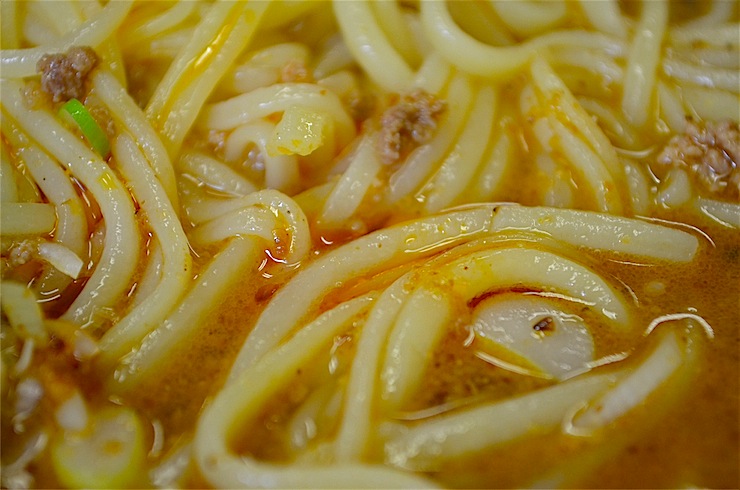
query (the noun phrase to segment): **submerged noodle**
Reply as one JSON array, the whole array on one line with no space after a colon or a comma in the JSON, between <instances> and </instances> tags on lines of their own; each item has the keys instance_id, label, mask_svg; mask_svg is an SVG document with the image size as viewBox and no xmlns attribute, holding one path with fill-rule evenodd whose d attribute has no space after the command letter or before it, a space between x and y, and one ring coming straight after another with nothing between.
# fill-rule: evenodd
<instances>
[{"instance_id":1,"label":"submerged noodle","mask_svg":"<svg viewBox=\"0 0 740 490\"><path fill-rule=\"evenodd\" d=\"M735 487L740 481L737 331L740 260L739 6L731 1L653 2L254 1L90 2L2 1L0 39L2 323L2 486L6 488L234 487ZM78 98L82 110L64 104Z\"/></svg>"}]
</instances>

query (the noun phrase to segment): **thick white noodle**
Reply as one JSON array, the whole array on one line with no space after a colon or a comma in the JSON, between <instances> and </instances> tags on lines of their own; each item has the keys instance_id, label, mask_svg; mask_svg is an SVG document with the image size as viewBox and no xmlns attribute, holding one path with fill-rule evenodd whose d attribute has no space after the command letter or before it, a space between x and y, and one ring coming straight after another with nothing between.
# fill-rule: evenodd
<instances>
[{"instance_id":1,"label":"thick white noodle","mask_svg":"<svg viewBox=\"0 0 740 490\"><path fill-rule=\"evenodd\" d=\"M209 483L217 487L230 488L246 487L261 488L433 488L432 482L415 475L378 465L355 462L323 465L285 465L260 462L249 456L234 454L229 447L235 432L256 417L265 401L288 382L299 367L312 359L322 347L329 347L333 336L348 328L348 323L374 303L375 297L371 295L351 300L323 314L300 330L286 343L269 352L259 363L243 371L223 389L206 409L199 421L194 442L194 455L200 471Z\"/></svg>"},{"instance_id":2,"label":"thick white noodle","mask_svg":"<svg viewBox=\"0 0 740 490\"><path fill-rule=\"evenodd\" d=\"M468 189L469 194L468 198L470 202L495 202L497 194L505 181L506 174L511 169L513 162L513 146L514 144L510 135L503 131L499 135L497 140L493 141L489 149L489 153L485 158L477 174L472 180L470 187Z\"/></svg>"},{"instance_id":3,"label":"thick white noodle","mask_svg":"<svg viewBox=\"0 0 740 490\"><path fill-rule=\"evenodd\" d=\"M162 137L171 157L176 156L185 137L213 89L230 67L232 63L251 40L264 13L268 6L268 2L234 2L220 1L211 5L209 11L198 25L188 43L179 53L155 91L146 108L146 113L149 120Z\"/></svg>"},{"instance_id":4,"label":"thick white noodle","mask_svg":"<svg viewBox=\"0 0 740 490\"><path fill-rule=\"evenodd\" d=\"M246 196L258 190L257 186L228 165L205 154L194 152L187 152L178 161L178 171L182 174L186 174L191 177L196 179L199 183L204 184L214 190L229 195L237 197ZM189 208L186 203L185 208Z\"/></svg>"},{"instance_id":5,"label":"thick white noodle","mask_svg":"<svg viewBox=\"0 0 740 490\"><path fill-rule=\"evenodd\" d=\"M454 146L430 181L420 192L426 196L425 207L427 213L435 212L450 206L456 201L466 199L465 190L471 182L476 170L480 167L482 158L487 147L498 104L498 95L493 87L485 86L477 93L473 102L473 106L468 119Z\"/></svg>"},{"instance_id":6,"label":"thick white noodle","mask_svg":"<svg viewBox=\"0 0 740 490\"><path fill-rule=\"evenodd\" d=\"M274 214L268 209L246 207L232 211L200 225L193 230L190 234L191 243L198 248L203 247L211 243L215 243L233 236L245 236L252 235L261 238L269 243L274 240L272 226L275 220Z\"/></svg>"},{"instance_id":7,"label":"thick white noodle","mask_svg":"<svg viewBox=\"0 0 740 490\"><path fill-rule=\"evenodd\" d=\"M665 59L662 63L663 70L667 76L671 77L704 87L722 89L736 94L740 92L740 74L737 69L727 68L716 68L703 65L695 65L680 60L670 59Z\"/></svg>"},{"instance_id":8,"label":"thick white noodle","mask_svg":"<svg viewBox=\"0 0 740 490\"><path fill-rule=\"evenodd\" d=\"M199 124L204 128L222 130L232 129L236 127L285 110L293 106L304 107L325 112L329 114L336 125L338 143L343 146L349 143L355 135L355 127L354 123L347 113L338 97L332 92L318 85L305 83L281 83L257 89L205 107L201 115Z\"/></svg>"},{"instance_id":9,"label":"thick white noodle","mask_svg":"<svg viewBox=\"0 0 740 490\"><path fill-rule=\"evenodd\" d=\"M445 94L447 104L447 108L438 123L432 140L412 150L399 169L392 174L389 180L389 197L391 202L396 202L416 191L434 174L444 156L453 146L466 121L471 110L474 97L474 91L469 76L457 75L452 80Z\"/></svg>"},{"instance_id":10,"label":"thick white noodle","mask_svg":"<svg viewBox=\"0 0 740 490\"><path fill-rule=\"evenodd\" d=\"M625 157L621 159L625 170L626 183L630 191L632 209L635 214L642 215L648 213L651 204L650 185L652 184L649 180L643 167L631 159Z\"/></svg>"},{"instance_id":11,"label":"thick white noodle","mask_svg":"<svg viewBox=\"0 0 740 490\"><path fill-rule=\"evenodd\" d=\"M27 137L12 121L11 117L2 117L2 126L3 134L14 148L16 156L23 162L36 183L49 201L55 207L56 219L54 231L54 242L62 245L72 252L80 259L88 259L87 238L88 232L83 205L72 184L62 168ZM53 269L48 269L35 285L34 289L40 294L47 294L53 291L61 291L69 285L70 278ZM5 146L3 146L3 167L8 166L7 174L3 170L3 184L13 181L13 171L10 167L10 158L5 159ZM6 196L6 188L4 184L2 197L4 201L12 202L17 200L17 196ZM15 184L12 192L17 193Z\"/></svg>"},{"instance_id":12,"label":"thick white noodle","mask_svg":"<svg viewBox=\"0 0 740 490\"><path fill-rule=\"evenodd\" d=\"M661 47L667 27L668 17L668 3L650 1L642 3L642 13L631 42L625 75L621 105L623 113L636 127L642 127L647 123L650 111L654 102L653 98L661 52Z\"/></svg>"},{"instance_id":13,"label":"thick white noodle","mask_svg":"<svg viewBox=\"0 0 740 490\"><path fill-rule=\"evenodd\" d=\"M692 260L698 250L699 242L695 236L680 230L639 220L592 212L539 207L509 206L502 206L493 218L496 230L511 229L541 232L560 240L574 245L615 252L645 259L663 261L688 262Z\"/></svg>"},{"instance_id":14,"label":"thick white noodle","mask_svg":"<svg viewBox=\"0 0 740 490\"><path fill-rule=\"evenodd\" d=\"M708 216L713 219L723 224L729 225L740 229L740 204L727 202L704 198L697 198L695 201L695 206Z\"/></svg>"},{"instance_id":15,"label":"thick white noodle","mask_svg":"<svg viewBox=\"0 0 740 490\"><path fill-rule=\"evenodd\" d=\"M585 50L579 47L562 47L557 50L557 54L552 56L551 62L554 66L558 66L565 70L569 68L577 67L589 72L600 75L602 83L606 86L621 83L624 76L624 70L611 56L606 53L595 50Z\"/></svg>"},{"instance_id":16,"label":"thick white noodle","mask_svg":"<svg viewBox=\"0 0 740 490\"><path fill-rule=\"evenodd\" d=\"M421 17L425 34L436 50L451 63L472 74L494 78L501 78L506 77L523 68L529 61L536 51L530 45L526 44L507 47L497 47L484 44L476 40L463 31L455 22L449 12L445 1L421 2Z\"/></svg>"},{"instance_id":17,"label":"thick white noodle","mask_svg":"<svg viewBox=\"0 0 740 490\"><path fill-rule=\"evenodd\" d=\"M308 66L309 52L307 46L297 43L281 43L260 49L250 55L246 61L234 67L227 75L221 83L227 90L239 93L245 93L255 89L271 85L280 81L282 69L288 64L297 62Z\"/></svg>"},{"instance_id":18,"label":"thick white noodle","mask_svg":"<svg viewBox=\"0 0 740 490\"><path fill-rule=\"evenodd\" d=\"M357 210L371 186L381 168L381 164L376 147L376 133L368 132L359 142L357 148L350 158L349 166L339 179L331 193L327 198L320 216L319 220L323 225L335 227L349 219Z\"/></svg>"},{"instance_id":19,"label":"thick white noodle","mask_svg":"<svg viewBox=\"0 0 740 490\"><path fill-rule=\"evenodd\" d=\"M590 189L595 201L595 207L597 211L619 213L622 209L621 197L613 191L618 188L604 163L594 151L555 116L551 115L547 119L556 139L558 148L567 158L579 176L584 188Z\"/></svg>"},{"instance_id":20,"label":"thick white noodle","mask_svg":"<svg viewBox=\"0 0 740 490\"><path fill-rule=\"evenodd\" d=\"M111 34L115 32L126 16L131 7L133 2L126 0L116 0L108 3L103 9L98 16L84 23L61 38L46 45L23 49L3 49L0 53L0 70L4 78L17 78L36 75L36 65L43 55L48 54L66 52L71 46L86 46L97 47L107 39Z\"/></svg>"},{"instance_id":21,"label":"thick white noodle","mask_svg":"<svg viewBox=\"0 0 740 490\"><path fill-rule=\"evenodd\" d=\"M401 93L410 90L414 75L413 71L388 39L374 16L369 0L343 1L333 1L334 12L345 41L349 50L373 81L386 90Z\"/></svg>"},{"instance_id":22,"label":"thick white noodle","mask_svg":"<svg viewBox=\"0 0 740 490\"><path fill-rule=\"evenodd\" d=\"M557 428L573 408L610 387L619 378L617 373L603 374L590 374L574 378L554 386L499 402L487 403L436 417L404 430L387 442L385 446L386 460L392 465L417 471L433 470L440 461L469 454L528 435L534 431L541 432Z\"/></svg>"},{"instance_id":23,"label":"thick white noodle","mask_svg":"<svg viewBox=\"0 0 740 490\"><path fill-rule=\"evenodd\" d=\"M625 19L621 14L620 7L617 0L603 0L599 2L595 2L591 0L580 0L579 4L589 22L599 31L609 34L621 39L627 39L627 25Z\"/></svg>"},{"instance_id":24,"label":"thick white noodle","mask_svg":"<svg viewBox=\"0 0 740 490\"><path fill-rule=\"evenodd\" d=\"M119 40L124 46L129 45L135 45L142 42L148 38L152 38L168 30L172 29L185 20L195 11L198 3L186 0L177 2L165 11L158 15L153 16L126 33L126 35Z\"/></svg>"},{"instance_id":25,"label":"thick white noodle","mask_svg":"<svg viewBox=\"0 0 740 490\"><path fill-rule=\"evenodd\" d=\"M663 119L670 129L676 133L681 133L685 130L687 123L686 118L688 113L692 115L689 108L686 107L681 98L671 86L659 80L657 87L658 100L660 104L660 112Z\"/></svg>"},{"instance_id":26,"label":"thick white noodle","mask_svg":"<svg viewBox=\"0 0 740 490\"><path fill-rule=\"evenodd\" d=\"M113 390L131 389L152 375L170 354L195 334L207 315L216 307L230 288L258 267L264 252L274 242L273 229L286 230L289 235L285 264L292 265L299 262L307 256L311 245L307 219L300 207L288 197L274 190L264 190L237 200L240 207L233 210L249 223L249 214L261 217L262 225L251 229L244 227L230 228L230 234L211 236L211 242L204 237L204 244L212 244L216 241L227 240L220 251L210 262L175 309L131 351L130 355L123 358L114 375L117 384L112 386ZM271 217L269 221L262 219L267 216ZM224 214L214 219L224 218ZM212 222L205 222L206 227Z\"/></svg>"},{"instance_id":27,"label":"thick white noodle","mask_svg":"<svg viewBox=\"0 0 740 490\"><path fill-rule=\"evenodd\" d=\"M105 224L105 246L102 255L86 285L62 317L81 325L95 320L95 309L113 305L130 286L130 280L136 268L140 238L132 201L127 189L99 156L81 142L79 138L63 127L53 116L42 110L29 111L22 100L22 85L16 81L2 80L2 106L19 124L24 131L47 151L57 157L90 192L100 208Z\"/></svg>"},{"instance_id":28,"label":"thick white noodle","mask_svg":"<svg viewBox=\"0 0 740 490\"><path fill-rule=\"evenodd\" d=\"M61 36L78 26L83 19L81 13L70 1L64 0L55 1L52 8L50 3L42 2L29 2L26 6L27 10L25 14L29 17L37 17L35 24L45 25L47 28L47 36L53 38ZM54 32L50 32L49 26Z\"/></svg>"},{"instance_id":29,"label":"thick white noodle","mask_svg":"<svg viewBox=\"0 0 740 490\"><path fill-rule=\"evenodd\" d=\"M158 242L163 254L163 268L158 286L142 303L137 305L123 317L102 336L99 346L102 351L98 360L105 365L110 365L140 343L144 336L159 326L166 316L175 306L185 292L191 278L192 261L188 244L184 231L175 211L163 187L132 137L126 133L120 133L113 144L113 152L121 172L126 179L130 189L139 204L147 222Z\"/></svg>"},{"instance_id":30,"label":"thick white noodle","mask_svg":"<svg viewBox=\"0 0 740 490\"><path fill-rule=\"evenodd\" d=\"M546 2L540 2L529 0L521 0L517 2L507 2L489 1L491 7L514 33L519 36L526 37L536 35L545 31L553 29L559 25L567 13L567 6L564 0L553 0Z\"/></svg>"},{"instance_id":31,"label":"thick white noodle","mask_svg":"<svg viewBox=\"0 0 740 490\"><path fill-rule=\"evenodd\" d=\"M18 186L16 180L16 171L11 163L11 156L5 144L0 147L1 154L0 157L0 202L18 202ZM7 118L2 118L3 123L7 121Z\"/></svg>"},{"instance_id":32,"label":"thick white noodle","mask_svg":"<svg viewBox=\"0 0 740 490\"><path fill-rule=\"evenodd\" d=\"M69 179L58 163L54 161L12 125L10 118L2 117L3 135L11 141L16 150L16 154L25 165L34 180L51 204L55 205L56 219L53 241L63 247L76 256L76 261L86 260L88 255L87 243L88 233L88 226L82 202ZM54 268L46 270L34 285L34 290L41 295L47 295L53 292L61 292L70 284L71 278Z\"/></svg>"},{"instance_id":33,"label":"thick white noodle","mask_svg":"<svg viewBox=\"0 0 740 490\"><path fill-rule=\"evenodd\" d=\"M697 346L688 347L692 341L680 338L678 333L672 330L664 334L658 345L647 359L640 364L636 369L625 376L611 389L596 399L590 402L586 409L576 414L566 425L566 430L574 434L588 434L611 423L645 401L648 396L675 375L680 368L691 368L684 365L690 360L692 352ZM701 330L697 327L690 330L695 331Z\"/></svg>"},{"instance_id":34,"label":"thick white noodle","mask_svg":"<svg viewBox=\"0 0 740 490\"><path fill-rule=\"evenodd\" d=\"M369 448L368 444L372 435L372 411L375 405L378 393L377 380L380 374L382 356L387 337L402 306L409 293L407 286L411 272L400 278L384 291L370 312L364 324L358 343L345 393L345 401L334 447L335 458L339 461L348 462L362 459Z\"/></svg>"},{"instance_id":35,"label":"thick white noodle","mask_svg":"<svg viewBox=\"0 0 740 490\"><path fill-rule=\"evenodd\" d=\"M588 113L597 120L598 124L611 139L614 146L624 149L636 149L640 146L637 143L638 139L636 134L631 125L627 123L621 112L615 110L608 104L598 99L589 97L578 97L578 103Z\"/></svg>"},{"instance_id":36,"label":"thick white noodle","mask_svg":"<svg viewBox=\"0 0 740 490\"><path fill-rule=\"evenodd\" d=\"M723 24L719 26L688 26L684 28L678 28L671 30L668 38L671 44L689 46L698 44L727 49L728 45L736 49L740 43L737 33L740 28L740 23L735 22Z\"/></svg>"},{"instance_id":37,"label":"thick white noodle","mask_svg":"<svg viewBox=\"0 0 740 490\"><path fill-rule=\"evenodd\" d=\"M696 28L706 27L710 29L716 28L717 25L727 24L731 18L736 5L731 1L716 0L712 2L709 11L705 14L697 18L691 20L674 29L675 30L688 30ZM738 41L737 36L735 41Z\"/></svg>"},{"instance_id":38,"label":"thick white noodle","mask_svg":"<svg viewBox=\"0 0 740 490\"><path fill-rule=\"evenodd\" d=\"M453 306L448 298L442 296L443 292L427 287L422 287L410 294L406 291L403 304L398 307L399 311L393 324L385 346L382 366L377 370L381 381L380 397L382 398L383 410L389 414L401 409L418 387L433 355L434 350L443 336L452 318ZM351 424L358 424L355 420Z\"/></svg>"},{"instance_id":39,"label":"thick white noodle","mask_svg":"<svg viewBox=\"0 0 740 490\"><path fill-rule=\"evenodd\" d=\"M17 16L17 8L18 4L15 2L0 2L0 44L3 50L17 49L19 46L19 24Z\"/></svg>"},{"instance_id":40,"label":"thick white noodle","mask_svg":"<svg viewBox=\"0 0 740 490\"><path fill-rule=\"evenodd\" d=\"M416 37L411 24L416 17L411 14L405 14L403 9L398 2L369 2L380 27L389 41L408 64L410 69L421 65L423 60L422 48L419 44L421 40Z\"/></svg>"},{"instance_id":41,"label":"thick white noodle","mask_svg":"<svg viewBox=\"0 0 740 490\"><path fill-rule=\"evenodd\" d=\"M302 270L276 294L263 312L243 345L231 371L230 379L234 379L244 369L255 364L266 352L279 343L284 336L295 329L308 313L314 311L322 297L331 290L356 277L363 275L371 275L375 272L428 256L451 246L468 241L489 232L493 216L493 206L481 206L471 210L451 212L421 220L388 228L362 237L347 245L328 253Z\"/></svg>"},{"instance_id":42,"label":"thick white noodle","mask_svg":"<svg viewBox=\"0 0 740 490\"><path fill-rule=\"evenodd\" d=\"M127 130L133 137L164 189L170 202L175 210L179 212L178 198L173 167L166 149L159 137L147 120L145 114L127 92L125 87L121 85L115 77L105 70L96 70L91 77L95 93L109 109L110 113L121 127L118 131Z\"/></svg>"},{"instance_id":43,"label":"thick white noodle","mask_svg":"<svg viewBox=\"0 0 740 490\"><path fill-rule=\"evenodd\" d=\"M545 99L543 102L554 107L566 117L570 125L575 127L580 137L585 140L588 144L599 157L613 178L618 182L621 177L622 169L615 150L611 142L592 118L580 105L577 100L564 83L547 62L538 57L533 62L530 71L534 84Z\"/></svg>"},{"instance_id":44,"label":"thick white noodle","mask_svg":"<svg viewBox=\"0 0 740 490\"><path fill-rule=\"evenodd\" d=\"M50 203L54 205L57 218L54 240L64 245L74 252L79 258L87 258L87 245L88 227L85 217L83 205L72 184L67 177L61 167L35 145L30 144L19 149L17 153L23 161L36 182ZM7 133L3 133L7 136L12 137Z\"/></svg>"},{"instance_id":45,"label":"thick white noodle","mask_svg":"<svg viewBox=\"0 0 740 490\"><path fill-rule=\"evenodd\" d=\"M131 294L131 301L130 308L133 309L139 305L155 292L162 278L162 273L164 269L164 260L162 248L159 243L156 237L152 236L147 242L147 256L145 268L140 278L137 282Z\"/></svg>"},{"instance_id":46,"label":"thick white noodle","mask_svg":"<svg viewBox=\"0 0 740 490\"><path fill-rule=\"evenodd\" d=\"M740 113L740 95L720 90L706 88L688 84L680 87L683 98L683 102L686 104L688 113L706 121L737 120Z\"/></svg>"},{"instance_id":47,"label":"thick white noodle","mask_svg":"<svg viewBox=\"0 0 740 490\"><path fill-rule=\"evenodd\" d=\"M484 44L466 33L457 25L449 12L445 1L421 2L421 16L425 34L433 46L447 61L469 73L497 80L507 78L525 68L534 55L545 48L562 45L573 45L605 50L616 56L624 50L622 42L615 38L603 34L577 30L557 31L539 36L521 44L500 47Z\"/></svg>"},{"instance_id":48,"label":"thick white noodle","mask_svg":"<svg viewBox=\"0 0 740 490\"><path fill-rule=\"evenodd\" d=\"M444 88L448 83L452 75L452 66L440 56L437 53L433 52L426 57L426 58L416 73L413 85L431 94L437 95L441 93Z\"/></svg>"},{"instance_id":49,"label":"thick white noodle","mask_svg":"<svg viewBox=\"0 0 740 490\"><path fill-rule=\"evenodd\" d=\"M262 253L259 239L249 236L231 238L217 255L210 262L175 309L153 330L146 335L116 366L112 379L108 386L113 391L135 390L141 383L156 376L158 370L176 350L195 335L209 313L223 301L223 297L233 285L251 273L250 269L258 264Z\"/></svg>"}]
</instances>

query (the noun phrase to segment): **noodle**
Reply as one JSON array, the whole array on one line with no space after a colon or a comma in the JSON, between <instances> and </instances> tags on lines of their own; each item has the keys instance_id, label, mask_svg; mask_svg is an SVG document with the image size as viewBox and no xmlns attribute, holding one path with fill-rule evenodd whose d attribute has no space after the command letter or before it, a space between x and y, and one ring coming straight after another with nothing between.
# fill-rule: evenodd
<instances>
[{"instance_id":1,"label":"noodle","mask_svg":"<svg viewBox=\"0 0 740 490\"><path fill-rule=\"evenodd\" d=\"M11 0L0 3L0 190L2 442L0 484L5 488L312 488L735 487L740 484L738 314L740 255L740 75L737 3L721 0L694 2L493 1L141 1Z\"/></svg>"}]
</instances>

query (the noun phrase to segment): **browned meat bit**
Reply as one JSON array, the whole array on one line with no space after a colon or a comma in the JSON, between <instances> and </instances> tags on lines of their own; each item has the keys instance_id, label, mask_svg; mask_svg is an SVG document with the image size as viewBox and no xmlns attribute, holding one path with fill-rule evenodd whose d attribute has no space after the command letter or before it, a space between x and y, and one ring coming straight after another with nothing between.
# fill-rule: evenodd
<instances>
[{"instance_id":1,"label":"browned meat bit","mask_svg":"<svg viewBox=\"0 0 740 490\"><path fill-rule=\"evenodd\" d=\"M41 74L42 89L53 96L54 102L66 101L72 98L82 98L85 92L84 86L87 75L97 64L99 60L94 50L86 46L73 46L65 53L43 55L37 64L37 69Z\"/></svg>"},{"instance_id":2,"label":"browned meat bit","mask_svg":"<svg viewBox=\"0 0 740 490\"><path fill-rule=\"evenodd\" d=\"M391 164L398 160L402 154L408 152L412 146L419 145L429 140L437 126L437 120L446 108L445 102L422 90L416 90L410 94L402 96L399 101L384 112L381 119L380 144L380 153L383 163Z\"/></svg>"},{"instance_id":3,"label":"browned meat bit","mask_svg":"<svg viewBox=\"0 0 740 490\"><path fill-rule=\"evenodd\" d=\"M740 125L734 121L726 120L718 122L707 122L702 125L689 120L685 133L672 138L657 158L657 163L662 166L681 167L686 168L697 177L699 182L710 192L728 197L740 197Z\"/></svg>"}]
</instances>

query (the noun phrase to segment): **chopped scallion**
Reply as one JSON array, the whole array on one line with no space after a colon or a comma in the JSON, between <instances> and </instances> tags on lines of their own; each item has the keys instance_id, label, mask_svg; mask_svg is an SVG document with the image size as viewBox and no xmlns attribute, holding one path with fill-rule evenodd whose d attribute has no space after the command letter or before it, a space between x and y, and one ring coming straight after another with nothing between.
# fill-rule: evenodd
<instances>
[{"instance_id":1,"label":"chopped scallion","mask_svg":"<svg viewBox=\"0 0 740 490\"><path fill-rule=\"evenodd\" d=\"M66 113L69 114L78 126L85 137L92 146L95 151L105 159L110 151L110 146L109 141L105 133L85 107L79 100L72 98L61 107L60 114Z\"/></svg>"}]
</instances>

